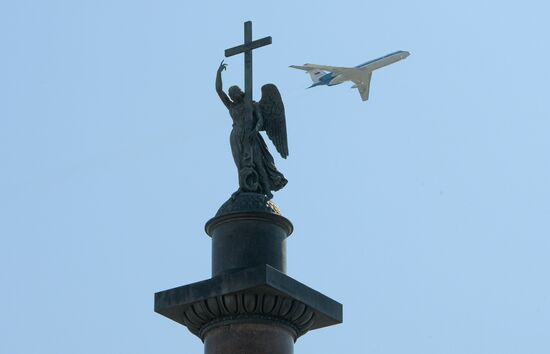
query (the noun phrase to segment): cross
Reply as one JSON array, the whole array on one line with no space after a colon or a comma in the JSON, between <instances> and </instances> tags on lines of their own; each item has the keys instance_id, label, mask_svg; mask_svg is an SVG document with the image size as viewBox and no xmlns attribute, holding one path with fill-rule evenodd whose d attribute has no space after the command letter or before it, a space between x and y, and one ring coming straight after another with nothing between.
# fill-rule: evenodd
<instances>
[{"instance_id":1,"label":"cross","mask_svg":"<svg viewBox=\"0 0 550 354\"><path fill-rule=\"evenodd\" d=\"M270 45L272 41L271 35L258 40L252 41L252 21L248 21L244 23L244 44L231 48L225 50L225 57L233 56L242 53L245 55L244 67L245 71L245 102L250 105L252 104L252 90L253 92L252 78L253 74L252 69L252 50L263 46Z\"/></svg>"}]
</instances>

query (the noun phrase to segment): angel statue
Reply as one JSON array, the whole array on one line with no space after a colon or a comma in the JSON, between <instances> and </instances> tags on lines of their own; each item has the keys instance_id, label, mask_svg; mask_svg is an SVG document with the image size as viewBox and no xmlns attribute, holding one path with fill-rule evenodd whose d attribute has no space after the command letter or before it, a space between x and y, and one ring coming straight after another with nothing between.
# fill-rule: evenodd
<instances>
[{"instance_id":1,"label":"angel statue","mask_svg":"<svg viewBox=\"0 0 550 354\"><path fill-rule=\"evenodd\" d=\"M287 180L282 173L277 170L272 157L259 131L265 131L282 157L286 158L288 154L287 135L284 108L281 96L276 86L272 84L267 84L262 87L262 97L259 102L252 101L252 106L246 102L244 92L237 86L231 86L227 94L223 91L221 73L228 66L222 61L217 71L216 82L216 90L221 100L228 109L233 122L230 137L230 142L233 158L238 170L239 180L239 188L234 196L241 192L249 192L263 194L270 200L273 196L271 192L280 190L287 184Z\"/></svg>"}]
</instances>

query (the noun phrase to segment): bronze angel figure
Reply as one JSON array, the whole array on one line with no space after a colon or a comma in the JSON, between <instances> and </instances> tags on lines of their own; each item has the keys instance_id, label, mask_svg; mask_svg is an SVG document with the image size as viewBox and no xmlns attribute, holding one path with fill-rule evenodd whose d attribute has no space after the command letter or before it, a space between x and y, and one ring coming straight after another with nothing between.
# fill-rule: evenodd
<instances>
[{"instance_id":1,"label":"bronze angel figure","mask_svg":"<svg viewBox=\"0 0 550 354\"><path fill-rule=\"evenodd\" d=\"M252 107L244 100L245 94L238 86L231 86L227 94L223 91L221 74L227 65L222 62L217 70L216 83L216 90L221 100L228 109L233 122L230 138L230 142L233 158L238 170L239 180L239 189L234 194L241 192L249 192L263 194L270 200L273 196L271 192L280 190L287 184L287 180L282 173L277 170L272 157L260 132L265 131L283 158L288 157L288 150L286 126L284 107L281 96L276 86L272 84L267 84L262 87L262 97L259 102L252 102Z\"/></svg>"}]
</instances>

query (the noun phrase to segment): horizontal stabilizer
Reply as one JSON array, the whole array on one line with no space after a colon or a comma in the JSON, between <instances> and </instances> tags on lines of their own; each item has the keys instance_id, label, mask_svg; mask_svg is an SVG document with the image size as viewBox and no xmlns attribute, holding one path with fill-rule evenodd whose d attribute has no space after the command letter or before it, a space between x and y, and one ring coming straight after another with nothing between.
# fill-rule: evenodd
<instances>
[{"instance_id":1,"label":"horizontal stabilizer","mask_svg":"<svg viewBox=\"0 0 550 354\"><path fill-rule=\"evenodd\" d=\"M314 85L320 82L320 78L326 75L328 73L324 71L317 68L315 68L307 66L301 66L291 65L290 67L302 70L304 70L308 73L309 73Z\"/></svg>"},{"instance_id":2,"label":"horizontal stabilizer","mask_svg":"<svg viewBox=\"0 0 550 354\"><path fill-rule=\"evenodd\" d=\"M315 69L307 66L290 65L289 67L301 70L310 71L310 70L314 70Z\"/></svg>"}]
</instances>

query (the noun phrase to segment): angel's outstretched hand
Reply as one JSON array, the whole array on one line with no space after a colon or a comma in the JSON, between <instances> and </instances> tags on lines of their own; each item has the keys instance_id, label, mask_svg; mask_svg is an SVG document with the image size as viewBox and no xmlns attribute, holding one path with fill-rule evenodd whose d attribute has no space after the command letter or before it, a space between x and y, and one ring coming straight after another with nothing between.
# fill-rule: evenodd
<instances>
[{"instance_id":1,"label":"angel's outstretched hand","mask_svg":"<svg viewBox=\"0 0 550 354\"><path fill-rule=\"evenodd\" d=\"M222 60L218 69L218 73L220 73L224 70L226 70L227 66L227 64Z\"/></svg>"}]
</instances>

